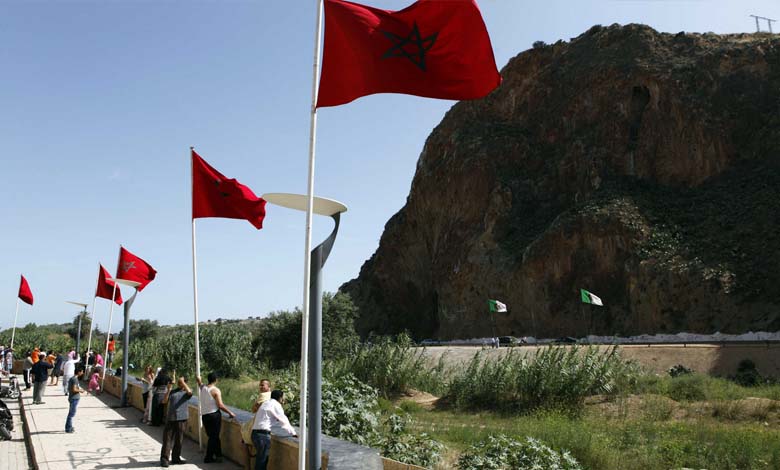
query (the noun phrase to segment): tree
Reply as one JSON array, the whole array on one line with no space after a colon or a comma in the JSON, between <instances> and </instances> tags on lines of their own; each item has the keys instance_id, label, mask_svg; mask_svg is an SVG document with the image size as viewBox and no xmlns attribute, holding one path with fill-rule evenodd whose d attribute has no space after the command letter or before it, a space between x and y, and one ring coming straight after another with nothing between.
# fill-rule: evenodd
<instances>
[{"instance_id":1,"label":"tree","mask_svg":"<svg viewBox=\"0 0 780 470\"><path fill-rule=\"evenodd\" d=\"M90 331L91 325L91 317L89 313L85 311L83 311L76 315L75 315L71 323L67 328L66 333L75 341L78 335L79 324L79 320L81 316L81 340L86 342Z\"/></svg>"},{"instance_id":2,"label":"tree","mask_svg":"<svg viewBox=\"0 0 780 470\"><path fill-rule=\"evenodd\" d=\"M147 319L133 320L128 321L130 325L131 341L142 340L149 338L156 338L160 330L160 326L157 320L149 320ZM119 333L118 340L124 338L124 327Z\"/></svg>"}]
</instances>

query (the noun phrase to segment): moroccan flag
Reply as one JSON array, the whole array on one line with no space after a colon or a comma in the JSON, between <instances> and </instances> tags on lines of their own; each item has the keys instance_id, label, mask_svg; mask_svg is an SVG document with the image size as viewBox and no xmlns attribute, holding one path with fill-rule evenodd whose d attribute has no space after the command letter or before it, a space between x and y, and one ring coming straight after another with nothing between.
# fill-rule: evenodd
<instances>
[{"instance_id":1,"label":"moroccan flag","mask_svg":"<svg viewBox=\"0 0 780 470\"><path fill-rule=\"evenodd\" d=\"M193 183L192 192L192 219L210 217L240 219L245 219L258 229L262 228L265 212L265 200L256 196L251 189L241 184L235 179L229 179L213 168L193 150L192 155L192 179Z\"/></svg>"},{"instance_id":2,"label":"moroccan flag","mask_svg":"<svg viewBox=\"0 0 780 470\"><path fill-rule=\"evenodd\" d=\"M101 264L99 268L99 272L96 292L94 296L111 300L114 290L115 283L109 279L112 277L108 271ZM116 295L113 299L117 305L121 305L123 302L119 286L116 286Z\"/></svg>"},{"instance_id":3,"label":"moroccan flag","mask_svg":"<svg viewBox=\"0 0 780 470\"><path fill-rule=\"evenodd\" d=\"M599 306L603 306L602 300L594 294L586 290L581 289L581 299L583 303L596 305Z\"/></svg>"},{"instance_id":4,"label":"moroccan flag","mask_svg":"<svg viewBox=\"0 0 780 470\"><path fill-rule=\"evenodd\" d=\"M140 293L155 277L157 272L152 266L142 259L133 254L120 245L120 251L117 269L117 279L134 281L142 283L136 288Z\"/></svg>"},{"instance_id":5,"label":"moroccan flag","mask_svg":"<svg viewBox=\"0 0 780 470\"><path fill-rule=\"evenodd\" d=\"M19 299L32 306L34 301L33 296L30 288L28 282L22 274L18 295Z\"/></svg>"},{"instance_id":6,"label":"moroccan flag","mask_svg":"<svg viewBox=\"0 0 780 470\"><path fill-rule=\"evenodd\" d=\"M341 0L325 0L325 37L322 72L319 88L317 107L337 106L350 102L360 97L377 93L401 93L436 98L461 100L483 98L501 83L501 77L497 69L490 39L477 4L474 0L420 0L400 11L388 11Z\"/></svg>"},{"instance_id":7,"label":"moroccan flag","mask_svg":"<svg viewBox=\"0 0 780 470\"><path fill-rule=\"evenodd\" d=\"M507 312L507 305L497 300L488 300L489 310L491 312Z\"/></svg>"}]
</instances>

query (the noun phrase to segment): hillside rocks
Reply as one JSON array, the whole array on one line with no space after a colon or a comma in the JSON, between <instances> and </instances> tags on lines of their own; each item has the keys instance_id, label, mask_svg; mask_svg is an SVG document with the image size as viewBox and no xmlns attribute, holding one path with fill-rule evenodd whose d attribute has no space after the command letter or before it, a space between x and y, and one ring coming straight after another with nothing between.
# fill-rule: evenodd
<instances>
[{"instance_id":1,"label":"hillside rocks","mask_svg":"<svg viewBox=\"0 0 780 470\"><path fill-rule=\"evenodd\" d=\"M496 334L547 336L656 333L686 331L704 333L780 329L780 161L780 40L770 35L662 34L642 25L595 27L570 42L538 47L517 55L503 70L504 84L484 100L456 103L428 138L422 151L406 205L388 221L376 253L363 265L358 278L343 285L361 309L358 327L363 334L409 331L416 337L454 338L492 335L494 326L487 311L487 299L498 299L508 304L510 313L495 315ZM604 309L580 303L580 287L603 298Z\"/></svg>"}]
</instances>

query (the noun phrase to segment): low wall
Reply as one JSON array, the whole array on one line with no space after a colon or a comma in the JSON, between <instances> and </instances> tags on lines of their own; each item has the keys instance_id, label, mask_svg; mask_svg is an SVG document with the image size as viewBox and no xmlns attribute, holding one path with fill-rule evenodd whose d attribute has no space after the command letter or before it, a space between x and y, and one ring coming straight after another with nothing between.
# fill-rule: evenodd
<instances>
[{"instance_id":1,"label":"low wall","mask_svg":"<svg viewBox=\"0 0 780 470\"><path fill-rule=\"evenodd\" d=\"M229 459L249 469L254 468L254 457L249 455L248 448L241 439L241 424L252 418L251 414L245 411L233 409L238 419L222 418L222 429L220 435L222 443L222 454ZM271 450L268 463L269 470L298 470L298 440L294 438L271 436ZM129 378L127 386L127 401L134 409L143 410L143 398L141 385L133 378ZM198 441L198 407L197 402L194 397L189 405L189 417L187 421L187 436L194 441ZM110 375L105 378L104 391L118 398L122 396L122 379ZM322 469L328 468L329 453L323 451L322 458ZM208 439L204 429L201 438L204 446ZM393 470L400 470L402 469L393 467Z\"/></svg>"}]
</instances>

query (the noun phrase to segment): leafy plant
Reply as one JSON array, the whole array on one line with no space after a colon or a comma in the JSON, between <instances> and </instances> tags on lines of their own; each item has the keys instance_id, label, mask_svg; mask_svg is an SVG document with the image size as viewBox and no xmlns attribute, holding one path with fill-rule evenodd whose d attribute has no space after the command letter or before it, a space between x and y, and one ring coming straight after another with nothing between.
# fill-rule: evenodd
<instances>
[{"instance_id":1,"label":"leafy plant","mask_svg":"<svg viewBox=\"0 0 780 470\"><path fill-rule=\"evenodd\" d=\"M489 437L485 440L473 445L462 454L458 461L458 470L582 470L581 466L568 451L556 451L535 438L527 437L523 440L515 440L503 435Z\"/></svg>"},{"instance_id":2,"label":"leafy plant","mask_svg":"<svg viewBox=\"0 0 780 470\"><path fill-rule=\"evenodd\" d=\"M372 447L380 449L381 455L401 462L430 468L440 461L444 446L425 433L413 434L408 431L409 418L396 414L390 414L383 423L383 431L379 438L372 443Z\"/></svg>"},{"instance_id":3,"label":"leafy plant","mask_svg":"<svg viewBox=\"0 0 780 470\"><path fill-rule=\"evenodd\" d=\"M691 374L694 372L693 369L688 368L681 364L677 364L669 369L668 372L669 375L674 378L679 376Z\"/></svg>"}]
</instances>

